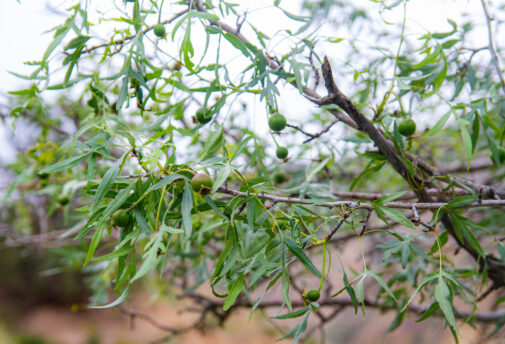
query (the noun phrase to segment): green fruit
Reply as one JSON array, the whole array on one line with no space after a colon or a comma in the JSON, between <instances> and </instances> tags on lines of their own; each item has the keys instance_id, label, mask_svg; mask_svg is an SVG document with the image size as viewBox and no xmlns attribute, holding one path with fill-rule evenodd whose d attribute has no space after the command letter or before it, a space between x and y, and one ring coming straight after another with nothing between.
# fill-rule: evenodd
<instances>
[{"instance_id":1,"label":"green fruit","mask_svg":"<svg viewBox=\"0 0 505 344\"><path fill-rule=\"evenodd\" d=\"M70 201L69 197L67 196L62 196L58 197L58 203L63 206L68 204Z\"/></svg>"},{"instance_id":2,"label":"green fruit","mask_svg":"<svg viewBox=\"0 0 505 344\"><path fill-rule=\"evenodd\" d=\"M154 34L158 37L164 37L164 36L166 32L164 25L160 23L159 23L154 26Z\"/></svg>"},{"instance_id":3,"label":"green fruit","mask_svg":"<svg viewBox=\"0 0 505 344\"><path fill-rule=\"evenodd\" d=\"M39 179L44 180L44 179L48 179L49 175L48 173L39 173L37 174Z\"/></svg>"},{"instance_id":4,"label":"green fruit","mask_svg":"<svg viewBox=\"0 0 505 344\"><path fill-rule=\"evenodd\" d=\"M119 212L115 214L112 218L113 224L118 227L127 227L130 221L130 217L127 211L119 211Z\"/></svg>"},{"instance_id":5,"label":"green fruit","mask_svg":"<svg viewBox=\"0 0 505 344\"><path fill-rule=\"evenodd\" d=\"M317 290L310 290L306 295L306 299L311 302L315 302L315 301L319 300L320 296L320 292Z\"/></svg>"},{"instance_id":6,"label":"green fruit","mask_svg":"<svg viewBox=\"0 0 505 344\"><path fill-rule=\"evenodd\" d=\"M505 148L501 147L498 147L498 158L499 164L501 164L505 163Z\"/></svg>"},{"instance_id":7,"label":"green fruit","mask_svg":"<svg viewBox=\"0 0 505 344\"><path fill-rule=\"evenodd\" d=\"M288 155L288 149L286 147L280 146L279 146L276 151L276 154L277 158L281 159L285 159Z\"/></svg>"},{"instance_id":8,"label":"green fruit","mask_svg":"<svg viewBox=\"0 0 505 344\"><path fill-rule=\"evenodd\" d=\"M282 115L278 113L271 116L268 121L269 126L271 130L275 131L279 131L283 130L286 126L287 122L286 123L286 118Z\"/></svg>"},{"instance_id":9,"label":"green fruit","mask_svg":"<svg viewBox=\"0 0 505 344\"><path fill-rule=\"evenodd\" d=\"M205 124L211 121L212 119L212 115L210 114L210 110L205 111L204 108L201 108L197 110L196 115L197 121L202 124Z\"/></svg>"},{"instance_id":10,"label":"green fruit","mask_svg":"<svg viewBox=\"0 0 505 344\"><path fill-rule=\"evenodd\" d=\"M279 221L275 221L277 222L275 223L278 230L282 230L287 228L289 226L289 222L286 220L277 220Z\"/></svg>"},{"instance_id":11,"label":"green fruit","mask_svg":"<svg viewBox=\"0 0 505 344\"><path fill-rule=\"evenodd\" d=\"M398 129L401 135L406 136L410 136L414 134L416 130L416 125L415 121L411 119L408 119L401 122L400 123L398 127Z\"/></svg>"},{"instance_id":12,"label":"green fruit","mask_svg":"<svg viewBox=\"0 0 505 344\"><path fill-rule=\"evenodd\" d=\"M275 184L281 184L285 182L286 180L287 179L285 174L281 172L278 172L274 174L273 179Z\"/></svg>"},{"instance_id":13,"label":"green fruit","mask_svg":"<svg viewBox=\"0 0 505 344\"><path fill-rule=\"evenodd\" d=\"M197 173L191 180L191 185L194 191L204 196L210 193L211 190L213 185L213 181L212 180L207 174L203 173Z\"/></svg>"},{"instance_id":14,"label":"green fruit","mask_svg":"<svg viewBox=\"0 0 505 344\"><path fill-rule=\"evenodd\" d=\"M181 70L182 66L182 63L180 61L176 61L172 67L172 69L177 71Z\"/></svg>"}]
</instances>

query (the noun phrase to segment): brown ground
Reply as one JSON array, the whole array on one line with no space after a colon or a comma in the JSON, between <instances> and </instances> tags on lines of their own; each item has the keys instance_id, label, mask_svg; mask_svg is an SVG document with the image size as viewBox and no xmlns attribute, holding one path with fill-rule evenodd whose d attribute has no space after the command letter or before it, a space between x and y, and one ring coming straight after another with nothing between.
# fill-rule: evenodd
<instances>
[{"instance_id":1,"label":"brown ground","mask_svg":"<svg viewBox=\"0 0 505 344\"><path fill-rule=\"evenodd\" d=\"M141 319L131 321L130 317L114 309L102 310L81 310L72 312L71 309L52 306L40 306L31 310L16 322L17 331L38 336L55 344L142 344L163 338L167 334ZM381 314L376 311L368 311L365 318L349 309L339 315L327 328L325 343L391 344L395 343L410 344L432 344L453 343L451 336L444 328L444 322L439 318L416 324L415 318L405 320L401 328L387 335L386 331L393 318L393 314ZM248 323L249 312L243 311L234 316L226 323L224 328L211 329L203 333L195 330L175 338L166 343L217 344L238 343L242 344L273 343L281 336L272 325L259 314L254 315L252 322ZM142 302L143 297L137 296L130 307L149 315L159 322L169 326L181 326L194 320L194 314L179 312L180 306L165 301L156 303L149 306L136 307L132 304ZM461 344L480 343L478 333L465 325L461 330ZM2 337L0 330L0 344L11 344ZM494 341L485 343L500 343L501 338ZM283 344L291 342L287 340L278 343Z\"/></svg>"}]
</instances>

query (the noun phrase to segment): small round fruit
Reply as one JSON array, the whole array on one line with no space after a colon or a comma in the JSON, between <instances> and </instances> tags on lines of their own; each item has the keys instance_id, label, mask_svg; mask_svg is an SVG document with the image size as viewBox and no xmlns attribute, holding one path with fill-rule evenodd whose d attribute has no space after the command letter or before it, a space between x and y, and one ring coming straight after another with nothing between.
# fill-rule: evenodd
<instances>
[{"instance_id":1,"label":"small round fruit","mask_svg":"<svg viewBox=\"0 0 505 344\"><path fill-rule=\"evenodd\" d=\"M118 227L124 227L128 226L130 219L130 217L127 211L119 211L119 212L115 214L112 218L113 224Z\"/></svg>"},{"instance_id":2,"label":"small round fruit","mask_svg":"<svg viewBox=\"0 0 505 344\"><path fill-rule=\"evenodd\" d=\"M310 290L306 295L306 299L311 302L316 302L320 297L320 292L317 290Z\"/></svg>"},{"instance_id":3,"label":"small round fruit","mask_svg":"<svg viewBox=\"0 0 505 344\"><path fill-rule=\"evenodd\" d=\"M164 25L160 23L159 23L154 26L154 34L158 37L164 37L164 36L166 32Z\"/></svg>"},{"instance_id":4,"label":"small round fruit","mask_svg":"<svg viewBox=\"0 0 505 344\"><path fill-rule=\"evenodd\" d=\"M274 174L273 179L275 184L281 184L285 182L286 180L287 179L285 174L281 172L278 172Z\"/></svg>"},{"instance_id":5,"label":"small round fruit","mask_svg":"<svg viewBox=\"0 0 505 344\"><path fill-rule=\"evenodd\" d=\"M205 124L211 121L212 119L212 115L210 114L210 110L205 111L205 109L203 108L201 108L197 110L196 115L197 121L201 124Z\"/></svg>"},{"instance_id":6,"label":"small round fruit","mask_svg":"<svg viewBox=\"0 0 505 344\"><path fill-rule=\"evenodd\" d=\"M276 151L276 154L277 158L281 159L285 159L288 155L288 149L286 147L280 146L279 146Z\"/></svg>"},{"instance_id":7,"label":"small round fruit","mask_svg":"<svg viewBox=\"0 0 505 344\"><path fill-rule=\"evenodd\" d=\"M181 70L182 67L182 63L179 61L177 61L173 64L172 69L177 71Z\"/></svg>"},{"instance_id":8,"label":"small round fruit","mask_svg":"<svg viewBox=\"0 0 505 344\"><path fill-rule=\"evenodd\" d=\"M191 180L191 185L194 191L204 196L210 193L211 189L212 189L213 183L212 179L206 174L204 173L197 173Z\"/></svg>"},{"instance_id":9,"label":"small round fruit","mask_svg":"<svg viewBox=\"0 0 505 344\"><path fill-rule=\"evenodd\" d=\"M48 179L49 175L48 173L38 173L37 175L39 179L43 180Z\"/></svg>"},{"instance_id":10,"label":"small round fruit","mask_svg":"<svg viewBox=\"0 0 505 344\"><path fill-rule=\"evenodd\" d=\"M410 119L407 119L399 123L398 129L401 135L406 136L410 136L414 134L416 130L416 124L414 120Z\"/></svg>"},{"instance_id":11,"label":"small round fruit","mask_svg":"<svg viewBox=\"0 0 505 344\"><path fill-rule=\"evenodd\" d=\"M287 122L286 123L286 118L282 115L278 113L276 113L269 118L268 123L271 130L275 131L279 131L283 130L286 126Z\"/></svg>"},{"instance_id":12,"label":"small round fruit","mask_svg":"<svg viewBox=\"0 0 505 344\"><path fill-rule=\"evenodd\" d=\"M63 206L67 205L70 201L69 197L67 196L62 196L58 197L58 203Z\"/></svg>"}]
</instances>

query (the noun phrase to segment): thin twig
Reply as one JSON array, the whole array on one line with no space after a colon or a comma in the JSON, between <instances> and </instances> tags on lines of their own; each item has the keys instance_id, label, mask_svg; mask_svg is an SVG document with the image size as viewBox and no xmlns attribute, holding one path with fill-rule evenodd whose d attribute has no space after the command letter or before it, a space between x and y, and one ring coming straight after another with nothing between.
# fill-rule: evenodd
<instances>
[{"instance_id":1,"label":"thin twig","mask_svg":"<svg viewBox=\"0 0 505 344\"><path fill-rule=\"evenodd\" d=\"M485 0L481 0L482 7L486 18L489 43L489 50L492 56L493 64L495 68L503 90L505 93L505 80L502 74L500 63L494 44L494 40L492 31L491 22L493 19L490 15Z\"/></svg>"}]
</instances>

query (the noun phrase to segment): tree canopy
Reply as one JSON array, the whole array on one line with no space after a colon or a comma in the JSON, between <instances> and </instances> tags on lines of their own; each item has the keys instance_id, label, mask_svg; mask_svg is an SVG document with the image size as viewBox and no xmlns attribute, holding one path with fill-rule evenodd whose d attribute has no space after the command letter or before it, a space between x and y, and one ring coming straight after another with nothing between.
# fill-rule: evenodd
<instances>
[{"instance_id":1,"label":"tree canopy","mask_svg":"<svg viewBox=\"0 0 505 344\"><path fill-rule=\"evenodd\" d=\"M34 194L47 200L44 217L60 219L53 239L63 238L68 246L67 264L82 267L93 275L91 307L119 307L139 281L160 280L172 291L201 305L202 319L186 328L166 328L171 336L204 325L204 315L211 312L223 322L239 308L264 309L276 320L296 319L285 335L295 343L312 335L349 306L360 316L373 308L397 314L389 330L399 327L405 317L443 317L456 342L460 339L459 329L465 322L477 326L492 323L485 335L502 336L505 275L504 194L505 84L501 63L503 47L496 36L503 28L503 9L481 0L480 13L456 13L446 22L446 31L431 31L411 17L409 0L349 1L305 0L296 9L286 1L270 1L267 6L248 11L248 7L223 0L191 1L136 0L96 1L72 1L63 23L49 31L54 38L41 58L30 63L33 73L18 76L29 81L28 88L11 92L11 124L27 118L36 128L36 140L9 168L17 174L3 198L13 219L20 221L37 205L31 201ZM41 227L27 219L21 235L37 235ZM201 286L210 288L214 298L197 292ZM57 93L58 101L48 101L44 95Z\"/></svg>"}]
</instances>

